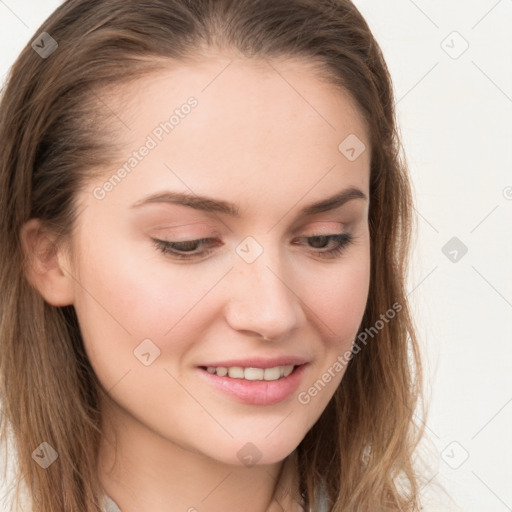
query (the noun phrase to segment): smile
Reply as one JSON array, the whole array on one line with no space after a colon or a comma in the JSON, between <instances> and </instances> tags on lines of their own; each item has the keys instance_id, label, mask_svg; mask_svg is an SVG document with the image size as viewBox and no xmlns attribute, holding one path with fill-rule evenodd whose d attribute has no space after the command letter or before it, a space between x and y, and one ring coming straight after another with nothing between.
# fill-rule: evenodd
<instances>
[{"instance_id":1,"label":"smile","mask_svg":"<svg viewBox=\"0 0 512 512\"><path fill-rule=\"evenodd\" d=\"M297 365L289 365L266 368L248 367L219 367L207 366L197 367L200 377L206 380L207 384L242 403L253 405L272 405L283 401L288 398L297 390L303 379L308 363Z\"/></svg>"}]
</instances>

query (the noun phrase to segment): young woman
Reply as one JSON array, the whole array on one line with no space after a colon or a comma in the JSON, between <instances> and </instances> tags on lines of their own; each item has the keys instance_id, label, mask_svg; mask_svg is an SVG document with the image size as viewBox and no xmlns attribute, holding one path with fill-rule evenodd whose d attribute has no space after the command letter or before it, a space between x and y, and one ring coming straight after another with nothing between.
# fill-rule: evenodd
<instances>
[{"instance_id":1,"label":"young woman","mask_svg":"<svg viewBox=\"0 0 512 512\"><path fill-rule=\"evenodd\" d=\"M411 458L422 432L413 421L422 380L419 353L404 288L411 224L411 192L397 134L391 82L381 51L362 16L348 0L97 0L66 0L43 24L12 67L0 108L0 234L2 439L11 438L17 467L15 496L33 512L152 511L419 511L419 483Z\"/></svg>"}]
</instances>

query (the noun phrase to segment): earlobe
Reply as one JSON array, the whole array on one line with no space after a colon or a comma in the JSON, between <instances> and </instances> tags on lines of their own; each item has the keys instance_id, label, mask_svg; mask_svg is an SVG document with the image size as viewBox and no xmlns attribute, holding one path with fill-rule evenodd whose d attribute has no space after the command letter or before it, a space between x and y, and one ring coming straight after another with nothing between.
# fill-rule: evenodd
<instances>
[{"instance_id":1,"label":"earlobe","mask_svg":"<svg viewBox=\"0 0 512 512\"><path fill-rule=\"evenodd\" d=\"M65 306L74 303L74 291L73 280L70 267L61 245L57 243L57 236L44 230L40 219L32 219L24 224L20 232L20 236L25 256L25 271L27 279L49 304L56 306Z\"/></svg>"}]
</instances>

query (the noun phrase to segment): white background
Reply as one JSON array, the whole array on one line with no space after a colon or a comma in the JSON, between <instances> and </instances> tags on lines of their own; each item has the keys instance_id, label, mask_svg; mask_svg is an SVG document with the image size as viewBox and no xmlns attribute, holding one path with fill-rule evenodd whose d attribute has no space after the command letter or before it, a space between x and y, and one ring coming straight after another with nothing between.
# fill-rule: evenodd
<instances>
[{"instance_id":1,"label":"white background","mask_svg":"<svg viewBox=\"0 0 512 512\"><path fill-rule=\"evenodd\" d=\"M427 368L430 410L426 423L434 455L431 459L431 475L441 482L461 509L468 512L504 512L512 509L512 367L511 331L512 293L512 86L512 0L435 1L417 0L356 0L356 4L368 22L382 48L393 78L402 137L414 186L417 217L417 235L409 287ZM0 0L0 78L3 85L8 70L25 44L34 37L39 26L60 3L56 0ZM454 247L443 248L452 237L459 239ZM467 247L467 253L462 256L461 243Z\"/></svg>"}]
</instances>

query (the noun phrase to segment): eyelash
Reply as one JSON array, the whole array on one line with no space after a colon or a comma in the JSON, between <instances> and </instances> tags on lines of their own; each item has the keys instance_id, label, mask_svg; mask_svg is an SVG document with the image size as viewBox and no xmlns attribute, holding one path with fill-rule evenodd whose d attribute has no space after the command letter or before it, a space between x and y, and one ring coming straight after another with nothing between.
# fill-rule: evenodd
<instances>
[{"instance_id":1,"label":"eyelash","mask_svg":"<svg viewBox=\"0 0 512 512\"><path fill-rule=\"evenodd\" d=\"M184 244L199 243L203 244L214 239L208 238L203 238L199 239L179 242L172 242L156 239L152 239L155 246L160 252L178 259L191 259L195 257L201 256L205 257L211 253L213 249L208 249L201 252L181 252L174 249L173 246ZM326 251L314 251L319 256L323 258L333 258L340 257L344 251L353 241L353 235L346 233L340 233L336 234L316 234L306 237L301 237L301 239L311 240L312 239L334 239L337 243L335 247Z\"/></svg>"}]
</instances>

